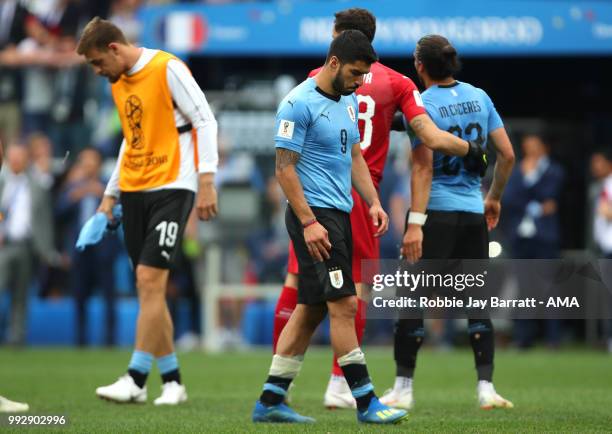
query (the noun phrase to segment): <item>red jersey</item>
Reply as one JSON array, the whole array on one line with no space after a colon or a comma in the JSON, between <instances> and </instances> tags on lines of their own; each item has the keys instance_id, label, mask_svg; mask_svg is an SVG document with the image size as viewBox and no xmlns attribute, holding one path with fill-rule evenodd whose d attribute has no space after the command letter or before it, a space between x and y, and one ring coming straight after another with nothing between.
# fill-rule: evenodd
<instances>
[{"instance_id":1,"label":"red jersey","mask_svg":"<svg viewBox=\"0 0 612 434\"><path fill-rule=\"evenodd\" d=\"M415 116L426 113L419 91L412 80L390 68L377 62L371 65L371 70L364 78L363 85L358 88L356 92L359 105L359 128L361 139L361 150L369 169L374 185L378 188L383 172L389 148L389 137L392 121L396 111L401 110L409 123ZM321 68L310 71L309 78L317 74Z\"/></svg>"}]
</instances>

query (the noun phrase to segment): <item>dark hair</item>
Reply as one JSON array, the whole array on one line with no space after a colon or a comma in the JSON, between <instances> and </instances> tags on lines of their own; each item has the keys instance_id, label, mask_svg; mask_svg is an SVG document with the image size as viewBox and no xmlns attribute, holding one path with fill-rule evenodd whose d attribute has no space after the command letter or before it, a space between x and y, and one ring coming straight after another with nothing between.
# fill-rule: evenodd
<instances>
[{"instance_id":1,"label":"dark hair","mask_svg":"<svg viewBox=\"0 0 612 434\"><path fill-rule=\"evenodd\" d=\"M376 19L370 11L360 8L349 8L335 13L334 29L338 33L348 30L358 30L365 34L371 43L374 38L376 30Z\"/></svg>"},{"instance_id":2,"label":"dark hair","mask_svg":"<svg viewBox=\"0 0 612 434\"><path fill-rule=\"evenodd\" d=\"M612 163L612 145L608 146L603 146L597 149L593 152L593 155L598 154L602 156L607 161Z\"/></svg>"},{"instance_id":3,"label":"dark hair","mask_svg":"<svg viewBox=\"0 0 612 434\"><path fill-rule=\"evenodd\" d=\"M77 46L77 53L81 55L86 55L90 50L95 49L104 52L108 50L108 45L113 42L127 45L128 43L126 38L122 31L116 25L109 21L102 19L99 17L95 17L84 28Z\"/></svg>"},{"instance_id":4,"label":"dark hair","mask_svg":"<svg viewBox=\"0 0 612 434\"><path fill-rule=\"evenodd\" d=\"M101 150L98 148L92 145L86 145L78 152L77 159L82 153L87 152L92 152L96 154L101 159L99 160L103 160L103 156Z\"/></svg>"},{"instance_id":5,"label":"dark hair","mask_svg":"<svg viewBox=\"0 0 612 434\"><path fill-rule=\"evenodd\" d=\"M546 146L552 141L549 133L542 132L537 129L532 129L534 130L529 130L524 132L522 137L521 140L523 141L529 138L533 138L538 140L541 142Z\"/></svg>"},{"instance_id":6,"label":"dark hair","mask_svg":"<svg viewBox=\"0 0 612 434\"><path fill-rule=\"evenodd\" d=\"M440 35L428 35L423 37L418 41L415 52L416 60L424 65L425 70L430 77L435 80L441 80L455 75L460 70L461 66L456 49L450 43L446 38Z\"/></svg>"},{"instance_id":7,"label":"dark hair","mask_svg":"<svg viewBox=\"0 0 612 434\"><path fill-rule=\"evenodd\" d=\"M360 31L356 30L345 30L336 37L331 43L326 59L326 63L334 56L338 58L342 64L353 63L357 61L362 61L370 65L378 60L377 55L366 35Z\"/></svg>"},{"instance_id":8,"label":"dark hair","mask_svg":"<svg viewBox=\"0 0 612 434\"><path fill-rule=\"evenodd\" d=\"M521 138L521 147L522 143L529 139L534 139L540 142L544 149L547 154L550 154L554 151L550 144L554 142L554 136L551 136L550 132L546 131L547 130L542 131L539 129L528 130L528 131L524 132Z\"/></svg>"}]
</instances>

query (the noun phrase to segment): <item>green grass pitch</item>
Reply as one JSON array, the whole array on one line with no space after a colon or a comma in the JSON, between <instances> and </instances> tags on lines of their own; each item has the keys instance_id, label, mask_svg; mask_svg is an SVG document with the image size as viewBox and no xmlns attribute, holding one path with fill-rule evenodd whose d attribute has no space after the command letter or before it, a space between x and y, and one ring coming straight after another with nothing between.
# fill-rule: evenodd
<instances>
[{"instance_id":1,"label":"green grass pitch","mask_svg":"<svg viewBox=\"0 0 612 434\"><path fill-rule=\"evenodd\" d=\"M285 426L251 423L250 414L266 375L270 360L269 351L219 354L191 353L178 355L190 399L186 405L175 408L155 408L151 402L159 393L159 377L155 369L149 380L149 402L144 405L119 405L97 399L94 394L95 387L111 382L122 373L129 359L129 351L42 349L17 351L0 348L0 394L30 403L31 414L66 414L70 424L64 428L14 428L12 432L32 432L131 433L154 432L164 433L187 432L314 432L323 433L388 432L610 432L612 428L612 358L604 353L570 351L521 353L499 350L496 360L495 386L501 394L514 402L515 409L484 411L477 408L473 362L469 351L442 353L424 350L419 359L415 385L416 406L409 420L399 426L377 427L358 425L353 411L325 411L321 403L330 368L330 350L314 349L309 352L293 393L293 405L299 412L317 418L317 424L310 426ZM371 348L365 351L371 375L379 394L392 384L394 373L391 349Z\"/></svg>"}]
</instances>

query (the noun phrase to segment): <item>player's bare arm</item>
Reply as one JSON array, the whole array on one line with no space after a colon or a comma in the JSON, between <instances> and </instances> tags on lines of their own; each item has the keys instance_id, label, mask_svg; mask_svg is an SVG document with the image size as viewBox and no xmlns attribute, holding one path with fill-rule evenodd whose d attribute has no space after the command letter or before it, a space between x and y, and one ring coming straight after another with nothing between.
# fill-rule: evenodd
<instances>
[{"instance_id":1,"label":"player's bare arm","mask_svg":"<svg viewBox=\"0 0 612 434\"><path fill-rule=\"evenodd\" d=\"M121 144L117 160L114 169L108 182L107 187L97 210L97 212L102 212L107 215L108 219L112 221L113 217L112 210L117 202L119 194L119 190L118 186L119 180L119 172L121 164L122 155L125 148L125 138Z\"/></svg>"},{"instance_id":2,"label":"player's bare arm","mask_svg":"<svg viewBox=\"0 0 612 434\"><path fill-rule=\"evenodd\" d=\"M331 246L326 229L316 221L315 215L305 199L303 189L296 171L295 167L299 160L300 154L294 151L282 148L276 148L276 165L275 170L277 179L292 209L304 227L304 236L310 255L319 262L330 258L329 252Z\"/></svg>"},{"instance_id":3,"label":"player's bare arm","mask_svg":"<svg viewBox=\"0 0 612 434\"><path fill-rule=\"evenodd\" d=\"M117 202L117 198L113 196L108 195L104 195L99 206L97 210L97 212L102 212L107 215L108 218L112 220L113 219L112 210L114 206Z\"/></svg>"},{"instance_id":4,"label":"player's bare arm","mask_svg":"<svg viewBox=\"0 0 612 434\"><path fill-rule=\"evenodd\" d=\"M427 114L421 114L414 117L410 122L410 126L418 138L431 150L440 152L449 155L462 156L466 156L469 150L469 146L468 142L448 132L440 130L433 122Z\"/></svg>"},{"instance_id":5,"label":"player's bare arm","mask_svg":"<svg viewBox=\"0 0 612 434\"><path fill-rule=\"evenodd\" d=\"M103 197L99 206L96 212L102 212L106 214L110 221L113 219L112 210L118 199L120 193L119 186L119 174L124 151L125 151L126 142L123 138L119 151L115 166L107 184Z\"/></svg>"},{"instance_id":6,"label":"player's bare arm","mask_svg":"<svg viewBox=\"0 0 612 434\"><path fill-rule=\"evenodd\" d=\"M201 220L207 221L215 217L218 213L217 204L217 192L214 183L214 173L199 173L198 192L196 200L196 209L198 216Z\"/></svg>"},{"instance_id":7,"label":"player's bare arm","mask_svg":"<svg viewBox=\"0 0 612 434\"><path fill-rule=\"evenodd\" d=\"M353 186L370 207L370 215L374 225L378 228L375 234L378 237L384 234L388 229L389 219L386 213L383 209L379 199L378 194L373 184L369 170L361 152L360 144L356 143L352 148L352 171L351 173Z\"/></svg>"},{"instance_id":8,"label":"player's bare arm","mask_svg":"<svg viewBox=\"0 0 612 434\"><path fill-rule=\"evenodd\" d=\"M307 203L303 191L302 186L296 172L295 167L301 155L297 152L281 148L276 148L276 166L275 168L276 176L293 210L303 224L315 218L314 214Z\"/></svg>"},{"instance_id":9,"label":"player's bare arm","mask_svg":"<svg viewBox=\"0 0 612 434\"><path fill-rule=\"evenodd\" d=\"M218 214L217 195L214 179L218 159L217 146L217 123L204 94L185 65L175 60L168 63L167 78L172 97L181 113L190 121L196 133L197 138L196 142L198 159L198 189L195 204L196 211L199 219L206 221L213 219Z\"/></svg>"},{"instance_id":10,"label":"player's bare arm","mask_svg":"<svg viewBox=\"0 0 612 434\"><path fill-rule=\"evenodd\" d=\"M425 146L417 146L412 152L411 198L410 214L414 213L425 214L429 198L431 187L433 172L433 151ZM413 263L418 261L422 255L422 243L423 239L422 224L416 222L409 223L402 242L401 253L407 260Z\"/></svg>"},{"instance_id":11,"label":"player's bare arm","mask_svg":"<svg viewBox=\"0 0 612 434\"><path fill-rule=\"evenodd\" d=\"M484 206L487 225L490 231L497 226L501 210L501 206L500 202L505 187L511 174L514 165L515 159L513 148L505 128L499 128L489 133L489 139L496 151L497 157L496 163L494 169L493 181L485 200Z\"/></svg>"}]
</instances>

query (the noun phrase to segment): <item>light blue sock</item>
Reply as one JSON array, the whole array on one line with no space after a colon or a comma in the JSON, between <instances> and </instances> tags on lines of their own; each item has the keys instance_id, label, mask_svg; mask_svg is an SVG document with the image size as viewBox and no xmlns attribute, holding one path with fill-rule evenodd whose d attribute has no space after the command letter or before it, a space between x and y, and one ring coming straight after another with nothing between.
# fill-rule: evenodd
<instances>
[{"instance_id":1,"label":"light blue sock","mask_svg":"<svg viewBox=\"0 0 612 434\"><path fill-rule=\"evenodd\" d=\"M178 370L179 366L178 361L176 354L177 353L173 353L157 358L157 364L161 375L177 370Z\"/></svg>"},{"instance_id":2,"label":"light blue sock","mask_svg":"<svg viewBox=\"0 0 612 434\"><path fill-rule=\"evenodd\" d=\"M132 355L128 368L130 370L134 370L139 372L143 374L148 374L152 367L154 356L149 353L137 350L135 350Z\"/></svg>"}]
</instances>

